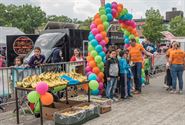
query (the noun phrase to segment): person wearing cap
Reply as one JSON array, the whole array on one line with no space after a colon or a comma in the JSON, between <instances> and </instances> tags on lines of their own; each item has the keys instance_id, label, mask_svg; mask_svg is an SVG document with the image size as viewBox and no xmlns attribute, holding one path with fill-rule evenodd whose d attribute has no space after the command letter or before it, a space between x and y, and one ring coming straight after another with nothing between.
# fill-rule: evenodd
<instances>
[{"instance_id":1,"label":"person wearing cap","mask_svg":"<svg viewBox=\"0 0 185 125\"><path fill-rule=\"evenodd\" d=\"M128 48L129 52L129 60L131 64L132 68L132 72L134 76L135 90L134 94L135 93L136 94L140 94L142 90L141 89L142 84L141 83L142 64L143 60L142 53L143 53L151 57L154 55L149 52L147 52L141 44L136 43L136 40L135 39L131 39L130 45L132 45Z\"/></svg>"},{"instance_id":2,"label":"person wearing cap","mask_svg":"<svg viewBox=\"0 0 185 125\"><path fill-rule=\"evenodd\" d=\"M185 63L185 55L184 51L180 49L180 46L178 42L174 42L173 45L174 50L171 53L169 59L171 72L172 78L172 87L173 89L169 92L173 94L177 93L176 89L177 79L178 77L179 85L179 94L182 94L183 92L183 74Z\"/></svg>"}]
</instances>

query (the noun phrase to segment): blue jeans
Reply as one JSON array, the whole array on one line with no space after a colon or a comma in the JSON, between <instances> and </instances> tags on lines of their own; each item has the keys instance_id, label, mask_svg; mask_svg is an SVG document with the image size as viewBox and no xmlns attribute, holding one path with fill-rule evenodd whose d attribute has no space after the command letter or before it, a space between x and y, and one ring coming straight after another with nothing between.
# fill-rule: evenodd
<instances>
[{"instance_id":1,"label":"blue jeans","mask_svg":"<svg viewBox=\"0 0 185 125\"><path fill-rule=\"evenodd\" d=\"M176 90L177 79L178 77L179 85L179 90L183 90L183 75L184 65L176 64L172 64L170 68L171 68L172 83L173 89Z\"/></svg>"},{"instance_id":2,"label":"blue jeans","mask_svg":"<svg viewBox=\"0 0 185 125\"><path fill-rule=\"evenodd\" d=\"M140 92L141 92L141 88L142 84L141 80L142 68L142 63L140 62L136 62L134 66L132 68L132 72L134 77L135 89Z\"/></svg>"},{"instance_id":3,"label":"blue jeans","mask_svg":"<svg viewBox=\"0 0 185 125\"><path fill-rule=\"evenodd\" d=\"M107 80L106 94L107 97L111 99L113 98L115 91L115 90L117 86L117 78L112 78L112 76L108 82Z\"/></svg>"}]
</instances>

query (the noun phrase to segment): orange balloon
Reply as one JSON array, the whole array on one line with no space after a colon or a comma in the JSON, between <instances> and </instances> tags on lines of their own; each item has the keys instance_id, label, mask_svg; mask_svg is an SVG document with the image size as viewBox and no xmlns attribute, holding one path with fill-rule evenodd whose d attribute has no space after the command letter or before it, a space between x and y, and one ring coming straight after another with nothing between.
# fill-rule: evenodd
<instances>
[{"instance_id":1,"label":"orange balloon","mask_svg":"<svg viewBox=\"0 0 185 125\"><path fill-rule=\"evenodd\" d=\"M119 8L123 9L123 4L118 4L117 7L121 7Z\"/></svg>"},{"instance_id":2,"label":"orange balloon","mask_svg":"<svg viewBox=\"0 0 185 125\"><path fill-rule=\"evenodd\" d=\"M100 16L98 12L94 17L94 19L99 18L100 18Z\"/></svg>"},{"instance_id":3,"label":"orange balloon","mask_svg":"<svg viewBox=\"0 0 185 125\"><path fill-rule=\"evenodd\" d=\"M88 84L83 84L82 86L85 91L88 91Z\"/></svg>"},{"instance_id":4,"label":"orange balloon","mask_svg":"<svg viewBox=\"0 0 185 125\"><path fill-rule=\"evenodd\" d=\"M125 29L126 27L126 25L122 23L121 26L121 27Z\"/></svg>"},{"instance_id":5,"label":"orange balloon","mask_svg":"<svg viewBox=\"0 0 185 125\"><path fill-rule=\"evenodd\" d=\"M108 37L105 37L105 41L107 45L109 41Z\"/></svg>"},{"instance_id":6,"label":"orange balloon","mask_svg":"<svg viewBox=\"0 0 185 125\"><path fill-rule=\"evenodd\" d=\"M95 59L91 56L87 56L87 61L89 62Z\"/></svg>"},{"instance_id":7,"label":"orange balloon","mask_svg":"<svg viewBox=\"0 0 185 125\"><path fill-rule=\"evenodd\" d=\"M102 31L101 34L103 37L104 39L107 35L107 33L105 31Z\"/></svg>"},{"instance_id":8,"label":"orange balloon","mask_svg":"<svg viewBox=\"0 0 185 125\"><path fill-rule=\"evenodd\" d=\"M96 62L95 64L94 58L93 60L89 62L89 66L92 68L96 67Z\"/></svg>"},{"instance_id":9,"label":"orange balloon","mask_svg":"<svg viewBox=\"0 0 185 125\"><path fill-rule=\"evenodd\" d=\"M119 13L122 11L122 8L118 6L117 9Z\"/></svg>"},{"instance_id":10,"label":"orange balloon","mask_svg":"<svg viewBox=\"0 0 185 125\"><path fill-rule=\"evenodd\" d=\"M41 95L41 100L42 104L48 106L46 105L51 105L52 104L54 99L53 98L52 94L51 94L47 92L43 95Z\"/></svg>"},{"instance_id":11,"label":"orange balloon","mask_svg":"<svg viewBox=\"0 0 185 125\"><path fill-rule=\"evenodd\" d=\"M129 32L132 32L132 29L134 29L130 26L128 26L127 29Z\"/></svg>"},{"instance_id":12,"label":"orange balloon","mask_svg":"<svg viewBox=\"0 0 185 125\"><path fill-rule=\"evenodd\" d=\"M98 67L94 67L92 71L94 72L92 73L99 74L100 70Z\"/></svg>"},{"instance_id":13,"label":"orange balloon","mask_svg":"<svg viewBox=\"0 0 185 125\"><path fill-rule=\"evenodd\" d=\"M104 27L103 24L99 24L97 28L100 32L104 31Z\"/></svg>"},{"instance_id":14,"label":"orange balloon","mask_svg":"<svg viewBox=\"0 0 185 125\"><path fill-rule=\"evenodd\" d=\"M102 22L100 18L96 18L98 19L95 19L94 23L97 25L102 24Z\"/></svg>"},{"instance_id":15,"label":"orange balloon","mask_svg":"<svg viewBox=\"0 0 185 125\"><path fill-rule=\"evenodd\" d=\"M116 13L115 19L116 18L120 17L119 16L119 13Z\"/></svg>"},{"instance_id":16,"label":"orange balloon","mask_svg":"<svg viewBox=\"0 0 185 125\"><path fill-rule=\"evenodd\" d=\"M98 75L99 78L102 79L104 78L104 73L102 72L101 71Z\"/></svg>"}]
</instances>

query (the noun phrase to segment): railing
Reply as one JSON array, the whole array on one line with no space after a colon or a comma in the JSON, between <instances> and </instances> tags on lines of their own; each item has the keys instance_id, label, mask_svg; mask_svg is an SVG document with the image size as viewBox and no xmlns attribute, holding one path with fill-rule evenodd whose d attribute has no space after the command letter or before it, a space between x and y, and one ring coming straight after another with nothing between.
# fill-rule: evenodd
<instances>
[{"instance_id":1,"label":"railing","mask_svg":"<svg viewBox=\"0 0 185 125\"><path fill-rule=\"evenodd\" d=\"M27 67L15 67L5 68L7 67L0 68L0 106L7 104L11 99L13 103L14 101L14 89L18 81L22 81L25 78L29 76L36 75L38 75L45 72L70 72L74 70L75 70L80 73L85 74L85 67L86 61L81 61L79 62L67 62L57 63L45 64L41 66L33 68Z\"/></svg>"}]
</instances>

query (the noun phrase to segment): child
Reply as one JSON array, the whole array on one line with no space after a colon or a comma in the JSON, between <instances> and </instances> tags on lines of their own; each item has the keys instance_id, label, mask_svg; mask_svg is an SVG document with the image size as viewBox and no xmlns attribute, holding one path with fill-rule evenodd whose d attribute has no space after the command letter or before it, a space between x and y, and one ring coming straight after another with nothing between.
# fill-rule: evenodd
<instances>
[{"instance_id":1,"label":"child","mask_svg":"<svg viewBox=\"0 0 185 125\"><path fill-rule=\"evenodd\" d=\"M122 99L126 99L130 96L131 96L130 92L131 86L130 84L131 74L128 73L130 73L129 71L129 67L130 67L127 62L128 53L127 55L126 51L121 51L120 54L120 58L119 62L120 68L120 76L121 92L121 97Z\"/></svg>"},{"instance_id":2,"label":"child","mask_svg":"<svg viewBox=\"0 0 185 125\"><path fill-rule=\"evenodd\" d=\"M44 63L45 60L45 56L41 54L41 49L39 47L35 47L34 50L34 54L30 59L28 63L28 64L30 67L34 67L39 66Z\"/></svg>"},{"instance_id":3,"label":"child","mask_svg":"<svg viewBox=\"0 0 185 125\"><path fill-rule=\"evenodd\" d=\"M147 86L149 83L149 74L150 66L150 62L149 57L145 55L144 64L145 80L147 82L145 82Z\"/></svg>"},{"instance_id":4,"label":"child","mask_svg":"<svg viewBox=\"0 0 185 125\"><path fill-rule=\"evenodd\" d=\"M117 81L119 74L119 63L117 59L116 51L115 50L111 50L113 51L110 51L110 57L111 58L107 59L106 64L106 71L107 81L106 94L107 98L113 99L114 102L115 98L113 98L115 91L115 90L117 86Z\"/></svg>"}]
</instances>

